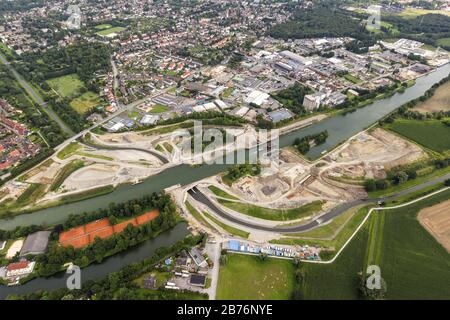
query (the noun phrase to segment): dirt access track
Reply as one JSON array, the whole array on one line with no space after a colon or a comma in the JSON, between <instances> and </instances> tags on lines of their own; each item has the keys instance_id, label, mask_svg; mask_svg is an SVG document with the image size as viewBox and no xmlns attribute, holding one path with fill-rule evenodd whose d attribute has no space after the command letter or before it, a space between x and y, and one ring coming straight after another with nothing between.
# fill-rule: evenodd
<instances>
[{"instance_id":1,"label":"dirt access track","mask_svg":"<svg viewBox=\"0 0 450 320\"><path fill-rule=\"evenodd\" d=\"M450 200L444 202L434 206L421 210L418 215L418 219L421 224L450 254Z\"/></svg>"}]
</instances>

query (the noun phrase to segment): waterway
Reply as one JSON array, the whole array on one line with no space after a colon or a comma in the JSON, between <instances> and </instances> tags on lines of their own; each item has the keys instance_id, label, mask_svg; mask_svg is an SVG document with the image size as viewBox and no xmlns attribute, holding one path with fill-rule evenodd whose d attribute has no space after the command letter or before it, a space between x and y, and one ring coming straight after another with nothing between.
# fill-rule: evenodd
<instances>
[{"instance_id":1,"label":"waterway","mask_svg":"<svg viewBox=\"0 0 450 320\"><path fill-rule=\"evenodd\" d=\"M122 185L109 194L78 202L40 210L30 214L25 214L0 220L0 229L9 230L13 229L17 226L24 226L34 224L54 224L63 222L72 213L77 214L107 207L112 202L122 202L148 194L161 191L166 188L179 184L184 185L192 183L226 170L229 165L205 165L198 167L192 167L188 165L179 165L166 170L145 180L140 184L132 186L128 185ZM417 79L415 84L407 89L402 93L397 93L390 97L375 102L351 113L328 118L311 126L293 131L280 137L280 147L291 145L295 139L326 130L330 133L326 143L312 148L308 154L309 158L318 158L325 150L329 151L338 145L390 113L402 105L421 96L436 83L450 74L450 64L446 64L435 71Z\"/></svg>"},{"instance_id":2,"label":"waterway","mask_svg":"<svg viewBox=\"0 0 450 320\"><path fill-rule=\"evenodd\" d=\"M163 247L168 247L185 238L189 233L186 222L178 223L174 228L160 234L155 239L150 239L141 244L126 251L110 257L106 259L100 264L93 264L81 270L81 283L90 280L99 280L105 277L112 272L116 272L128 265L142 261L152 256L157 249ZM20 286L9 287L5 286L0 286L0 299L4 299L9 295L15 294L16 295L29 293L41 290L49 291L66 287L67 278L71 275L66 273L62 273L46 278L36 278Z\"/></svg>"}]
</instances>

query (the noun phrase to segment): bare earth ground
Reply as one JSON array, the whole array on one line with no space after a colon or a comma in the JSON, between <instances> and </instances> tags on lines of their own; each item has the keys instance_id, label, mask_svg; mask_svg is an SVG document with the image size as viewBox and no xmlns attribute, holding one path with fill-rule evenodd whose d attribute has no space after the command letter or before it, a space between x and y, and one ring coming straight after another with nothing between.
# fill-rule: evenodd
<instances>
[{"instance_id":1,"label":"bare earth ground","mask_svg":"<svg viewBox=\"0 0 450 320\"><path fill-rule=\"evenodd\" d=\"M418 215L418 219L422 226L450 253L450 200L449 200L440 204L421 210Z\"/></svg>"},{"instance_id":2,"label":"bare earth ground","mask_svg":"<svg viewBox=\"0 0 450 320\"><path fill-rule=\"evenodd\" d=\"M423 113L429 112L446 111L450 110L450 82L447 82L436 90L433 96L425 102L421 103L413 109Z\"/></svg>"}]
</instances>

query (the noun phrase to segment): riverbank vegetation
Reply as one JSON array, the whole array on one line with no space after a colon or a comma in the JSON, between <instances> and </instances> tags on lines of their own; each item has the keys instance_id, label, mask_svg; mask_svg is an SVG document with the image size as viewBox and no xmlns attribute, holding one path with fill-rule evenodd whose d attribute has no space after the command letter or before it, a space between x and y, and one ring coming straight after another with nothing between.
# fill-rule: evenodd
<instances>
[{"instance_id":1,"label":"riverbank vegetation","mask_svg":"<svg viewBox=\"0 0 450 320\"><path fill-rule=\"evenodd\" d=\"M328 133L326 130L314 135L309 135L302 138L296 138L294 141L293 145L297 151L304 155L308 153L312 145L313 146L320 145L326 142L326 141L328 137Z\"/></svg>"},{"instance_id":2,"label":"riverbank vegetation","mask_svg":"<svg viewBox=\"0 0 450 320\"><path fill-rule=\"evenodd\" d=\"M261 165L259 164L240 164L242 165L237 165L229 169L227 173L223 176L222 177L222 181L226 184L230 186L235 182L242 178L246 176L256 176L260 174L261 172Z\"/></svg>"},{"instance_id":3,"label":"riverbank vegetation","mask_svg":"<svg viewBox=\"0 0 450 320\"><path fill-rule=\"evenodd\" d=\"M450 282L450 256L445 250L417 221L417 214L423 208L429 207L448 199L450 195L450 191L446 191L439 194L411 205L398 209L379 212L377 219L376 230L369 231L370 220L363 227L335 261L328 265L321 265L303 262L302 267L304 271L301 292L302 299L371 299L376 297L364 295L360 288L365 279L365 270L369 256L376 259L381 269L381 275L388 288L384 297L388 299L449 299L446 287L441 284ZM369 237L378 239L380 243L375 242L377 247L370 246Z\"/></svg>"}]
</instances>

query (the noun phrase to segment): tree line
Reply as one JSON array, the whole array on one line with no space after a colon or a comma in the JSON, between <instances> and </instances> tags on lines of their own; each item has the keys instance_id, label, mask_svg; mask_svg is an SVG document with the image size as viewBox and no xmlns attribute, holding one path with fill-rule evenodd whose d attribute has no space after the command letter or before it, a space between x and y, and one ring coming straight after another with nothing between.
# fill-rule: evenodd
<instances>
[{"instance_id":1,"label":"tree line","mask_svg":"<svg viewBox=\"0 0 450 320\"><path fill-rule=\"evenodd\" d=\"M327 130L326 130L314 135L308 135L302 138L296 138L294 141L293 145L300 153L304 155L308 153L310 149L311 145L311 141L312 142L316 145L320 145L326 142L327 139L329 135Z\"/></svg>"}]
</instances>

